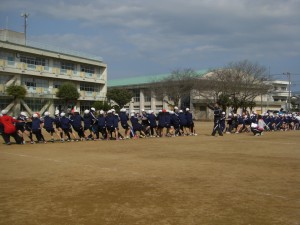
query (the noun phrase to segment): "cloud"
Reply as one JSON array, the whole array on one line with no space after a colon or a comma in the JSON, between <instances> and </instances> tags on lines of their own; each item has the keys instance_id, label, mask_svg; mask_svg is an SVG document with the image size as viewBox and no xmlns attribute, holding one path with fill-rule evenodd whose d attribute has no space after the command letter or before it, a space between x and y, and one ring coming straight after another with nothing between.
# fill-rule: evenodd
<instances>
[{"instance_id":1,"label":"cloud","mask_svg":"<svg viewBox=\"0 0 300 225\"><path fill-rule=\"evenodd\" d=\"M46 26L49 21L53 21L51 25L43 30L44 34L31 37L42 42L53 42L57 45L102 56L115 66L119 62L121 68L112 68L119 72L124 68L130 68L124 64L126 63L132 67L136 65L136 73L141 73L147 63L153 67L157 66L159 68L147 68L147 70L159 70L169 69L178 65L189 65L197 67L218 66L227 61L243 59L268 60L275 59L277 63L281 59L294 57L295 67L299 64L300 52L300 0L266 0L262 1L250 0L166 0L162 1L154 0L149 1L135 0L116 0L112 1L102 0L63 0L52 2L44 0L2 0L0 13L29 10L32 15L31 20L42 20ZM65 27L60 27L65 21L69 21ZM56 34L51 34L56 30Z\"/></svg>"}]
</instances>

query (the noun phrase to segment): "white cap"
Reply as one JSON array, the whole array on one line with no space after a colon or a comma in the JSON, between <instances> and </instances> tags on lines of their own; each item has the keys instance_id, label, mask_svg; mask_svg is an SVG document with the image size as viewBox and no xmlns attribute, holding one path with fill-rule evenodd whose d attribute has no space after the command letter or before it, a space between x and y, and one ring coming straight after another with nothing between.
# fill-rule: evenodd
<instances>
[{"instance_id":1,"label":"white cap","mask_svg":"<svg viewBox=\"0 0 300 225\"><path fill-rule=\"evenodd\" d=\"M21 112L20 115L25 116L27 116L26 112Z\"/></svg>"},{"instance_id":2,"label":"white cap","mask_svg":"<svg viewBox=\"0 0 300 225\"><path fill-rule=\"evenodd\" d=\"M115 112L115 109L111 109L111 112Z\"/></svg>"},{"instance_id":3,"label":"white cap","mask_svg":"<svg viewBox=\"0 0 300 225\"><path fill-rule=\"evenodd\" d=\"M3 115L7 114L8 112L8 110L2 110L1 113Z\"/></svg>"},{"instance_id":4,"label":"white cap","mask_svg":"<svg viewBox=\"0 0 300 225\"><path fill-rule=\"evenodd\" d=\"M63 116L61 117L65 116L65 113L64 112L61 112L60 116Z\"/></svg>"},{"instance_id":5,"label":"white cap","mask_svg":"<svg viewBox=\"0 0 300 225\"><path fill-rule=\"evenodd\" d=\"M102 110L101 109L99 113L101 114L104 114L104 111Z\"/></svg>"},{"instance_id":6,"label":"white cap","mask_svg":"<svg viewBox=\"0 0 300 225\"><path fill-rule=\"evenodd\" d=\"M175 112L170 110L169 113L171 114L175 114L173 113Z\"/></svg>"},{"instance_id":7,"label":"white cap","mask_svg":"<svg viewBox=\"0 0 300 225\"><path fill-rule=\"evenodd\" d=\"M131 116L135 116L135 114L133 113L131 113Z\"/></svg>"},{"instance_id":8,"label":"white cap","mask_svg":"<svg viewBox=\"0 0 300 225\"><path fill-rule=\"evenodd\" d=\"M77 109L75 109L74 112L79 113L79 110Z\"/></svg>"},{"instance_id":9,"label":"white cap","mask_svg":"<svg viewBox=\"0 0 300 225\"><path fill-rule=\"evenodd\" d=\"M153 112L150 110L148 110L148 114L151 114Z\"/></svg>"},{"instance_id":10,"label":"white cap","mask_svg":"<svg viewBox=\"0 0 300 225\"><path fill-rule=\"evenodd\" d=\"M90 112L87 108L84 112L86 114L88 114Z\"/></svg>"},{"instance_id":11,"label":"white cap","mask_svg":"<svg viewBox=\"0 0 300 225\"><path fill-rule=\"evenodd\" d=\"M187 108L186 107L186 111L189 111L191 109Z\"/></svg>"},{"instance_id":12,"label":"white cap","mask_svg":"<svg viewBox=\"0 0 300 225\"><path fill-rule=\"evenodd\" d=\"M55 115L59 115L59 110L56 110L55 113Z\"/></svg>"},{"instance_id":13,"label":"white cap","mask_svg":"<svg viewBox=\"0 0 300 225\"><path fill-rule=\"evenodd\" d=\"M184 112L181 110L179 110L179 113Z\"/></svg>"},{"instance_id":14,"label":"white cap","mask_svg":"<svg viewBox=\"0 0 300 225\"><path fill-rule=\"evenodd\" d=\"M49 116L50 114L47 110L44 114L45 116Z\"/></svg>"},{"instance_id":15,"label":"white cap","mask_svg":"<svg viewBox=\"0 0 300 225\"><path fill-rule=\"evenodd\" d=\"M176 106L173 108L176 110L179 108Z\"/></svg>"},{"instance_id":16,"label":"white cap","mask_svg":"<svg viewBox=\"0 0 300 225\"><path fill-rule=\"evenodd\" d=\"M95 108L93 107L92 106L91 111L95 111Z\"/></svg>"},{"instance_id":17,"label":"white cap","mask_svg":"<svg viewBox=\"0 0 300 225\"><path fill-rule=\"evenodd\" d=\"M107 113L112 113L112 110L108 110Z\"/></svg>"},{"instance_id":18,"label":"white cap","mask_svg":"<svg viewBox=\"0 0 300 225\"><path fill-rule=\"evenodd\" d=\"M38 116L39 115L35 113L31 116L34 118L37 118Z\"/></svg>"},{"instance_id":19,"label":"white cap","mask_svg":"<svg viewBox=\"0 0 300 225\"><path fill-rule=\"evenodd\" d=\"M225 114L225 112L222 112L222 114Z\"/></svg>"},{"instance_id":20,"label":"white cap","mask_svg":"<svg viewBox=\"0 0 300 225\"><path fill-rule=\"evenodd\" d=\"M228 116L232 116L232 113L229 113Z\"/></svg>"},{"instance_id":21,"label":"white cap","mask_svg":"<svg viewBox=\"0 0 300 225\"><path fill-rule=\"evenodd\" d=\"M120 110L121 112L125 112L127 110L125 108L121 108Z\"/></svg>"}]
</instances>

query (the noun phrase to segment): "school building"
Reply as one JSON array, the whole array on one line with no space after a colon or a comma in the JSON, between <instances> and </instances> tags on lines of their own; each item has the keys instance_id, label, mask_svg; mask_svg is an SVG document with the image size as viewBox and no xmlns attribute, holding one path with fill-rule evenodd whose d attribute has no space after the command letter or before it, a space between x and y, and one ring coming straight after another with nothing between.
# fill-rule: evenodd
<instances>
[{"instance_id":1,"label":"school building","mask_svg":"<svg viewBox=\"0 0 300 225\"><path fill-rule=\"evenodd\" d=\"M102 101L106 99L107 85L107 66L100 57L96 57L78 52L60 49L50 46L31 42L27 40L25 44L25 34L8 30L0 30L0 109L7 109L12 115L14 112L27 111L30 115L34 112L38 112L41 114L47 111L53 114L56 109L62 109L75 106L82 111L88 108L96 101ZM56 93L58 89L64 82L71 82L76 85L77 89L80 94L80 98L76 100L67 102L56 97ZM27 93L26 98L19 100L15 100L5 92L6 88L12 84L25 86Z\"/></svg>"},{"instance_id":2,"label":"school building","mask_svg":"<svg viewBox=\"0 0 300 225\"><path fill-rule=\"evenodd\" d=\"M110 80L108 82L108 89L113 88L127 89L133 92L133 96L132 101L128 104L125 107L130 111L134 110L138 112L142 110L153 110L156 112L162 109L174 109L167 103L172 103L172 101L166 97L162 100L156 98L153 90L151 90L151 82L161 80L169 76L171 74L160 74L162 75L148 76L144 76L125 78ZM289 88L288 90L289 81L275 80L271 82L273 89L269 93L255 98L256 105L252 110L258 113L263 113L269 110L280 110L281 108L286 109L287 107L287 102L289 94ZM193 112L194 119L199 120L210 120L213 116L213 112L207 106L207 100L202 97L198 95L193 94L192 89L189 98L182 99L181 106L183 109L187 107ZM197 71L200 77L205 77L208 71L206 70Z\"/></svg>"}]
</instances>

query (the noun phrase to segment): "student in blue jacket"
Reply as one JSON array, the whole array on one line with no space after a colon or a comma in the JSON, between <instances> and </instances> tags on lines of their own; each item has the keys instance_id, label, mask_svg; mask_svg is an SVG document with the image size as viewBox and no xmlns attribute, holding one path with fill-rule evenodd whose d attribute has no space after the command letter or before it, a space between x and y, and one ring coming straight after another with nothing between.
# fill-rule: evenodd
<instances>
[{"instance_id":1,"label":"student in blue jacket","mask_svg":"<svg viewBox=\"0 0 300 225\"><path fill-rule=\"evenodd\" d=\"M44 143L42 142L46 143L46 142L43 135L42 134L42 125L43 123L38 116L37 112L36 114L35 112L32 117L32 133L36 136L37 140L40 143Z\"/></svg>"},{"instance_id":2,"label":"student in blue jacket","mask_svg":"<svg viewBox=\"0 0 300 225\"><path fill-rule=\"evenodd\" d=\"M176 115L174 111L173 111L168 112L170 113L171 125L171 135L176 136L178 136L180 133L180 121L178 115Z\"/></svg>"},{"instance_id":3,"label":"student in blue jacket","mask_svg":"<svg viewBox=\"0 0 300 225\"><path fill-rule=\"evenodd\" d=\"M54 142L54 134L53 136L54 132L60 140L60 132L59 134L58 130L55 129L53 125L55 122L55 118L51 117L49 112L45 112L44 115L44 126L43 126L46 131L51 135L51 142Z\"/></svg>"},{"instance_id":4,"label":"student in blue jacket","mask_svg":"<svg viewBox=\"0 0 300 225\"><path fill-rule=\"evenodd\" d=\"M137 138L137 137L143 138L145 137L145 133L143 131L143 127L139 122L137 115L135 113L131 113L130 121L132 125L133 133L134 131L134 137ZM139 137L137 134L138 131L139 135Z\"/></svg>"},{"instance_id":5,"label":"student in blue jacket","mask_svg":"<svg viewBox=\"0 0 300 225\"><path fill-rule=\"evenodd\" d=\"M156 117L153 111L154 110L149 110L147 116L148 122L149 120L150 130L150 136L153 137L158 136L157 130L157 126Z\"/></svg>"},{"instance_id":6,"label":"student in blue jacket","mask_svg":"<svg viewBox=\"0 0 300 225\"><path fill-rule=\"evenodd\" d=\"M128 114L127 116L126 110L127 109L123 108L120 110L119 119L120 117L120 122L122 127L125 131L125 138L128 139L130 138L130 127L128 123L129 119Z\"/></svg>"},{"instance_id":7,"label":"student in blue jacket","mask_svg":"<svg viewBox=\"0 0 300 225\"><path fill-rule=\"evenodd\" d=\"M92 140L94 137L92 128L93 122L93 117L91 115L89 110L85 110L84 113L83 117L84 127L85 136L87 137L87 140Z\"/></svg>"},{"instance_id":8,"label":"student in blue jacket","mask_svg":"<svg viewBox=\"0 0 300 225\"><path fill-rule=\"evenodd\" d=\"M187 134L186 128L187 126L187 122L185 114L183 111L184 110L179 110L178 115L180 121L180 125L181 135L183 135Z\"/></svg>"},{"instance_id":9,"label":"student in blue jacket","mask_svg":"<svg viewBox=\"0 0 300 225\"><path fill-rule=\"evenodd\" d=\"M67 136L68 137L67 141L71 141L71 139L70 135L72 132L71 124L71 120L67 117L66 116L66 115L63 111L60 115L60 119L61 127L63 131L63 134ZM61 141L64 142L65 139L63 135L63 137Z\"/></svg>"},{"instance_id":10,"label":"student in blue jacket","mask_svg":"<svg viewBox=\"0 0 300 225\"><path fill-rule=\"evenodd\" d=\"M98 132L100 132L102 136L103 139L107 139L107 135L106 122L105 112L102 110L100 110L97 120L98 128Z\"/></svg>"},{"instance_id":11,"label":"student in blue jacket","mask_svg":"<svg viewBox=\"0 0 300 225\"><path fill-rule=\"evenodd\" d=\"M115 134L115 137L117 141L118 139L118 132L116 132L115 125L115 117L112 111L110 110L107 111L106 120L106 128L108 132L109 136L108 139L112 139L113 138L113 134Z\"/></svg>"},{"instance_id":12,"label":"student in blue jacket","mask_svg":"<svg viewBox=\"0 0 300 225\"><path fill-rule=\"evenodd\" d=\"M186 125L189 131L188 131L189 133L187 134L192 135L194 134L194 125L192 113L191 113L189 108L186 108L185 114L187 123L187 125Z\"/></svg>"},{"instance_id":13,"label":"student in blue jacket","mask_svg":"<svg viewBox=\"0 0 300 225\"><path fill-rule=\"evenodd\" d=\"M76 131L81 141L85 140L85 136L84 131L82 124L83 119L81 115L80 115L78 110L74 110L73 114L70 116L71 124L74 130L75 131ZM78 141L78 139L75 140Z\"/></svg>"}]
</instances>

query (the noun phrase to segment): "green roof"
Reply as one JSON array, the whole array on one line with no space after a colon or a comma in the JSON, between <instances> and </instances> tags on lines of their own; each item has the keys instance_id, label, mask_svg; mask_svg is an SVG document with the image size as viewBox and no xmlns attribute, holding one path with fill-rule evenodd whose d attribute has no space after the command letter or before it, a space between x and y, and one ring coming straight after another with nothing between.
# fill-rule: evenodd
<instances>
[{"instance_id":1,"label":"green roof","mask_svg":"<svg viewBox=\"0 0 300 225\"><path fill-rule=\"evenodd\" d=\"M158 75L140 76L123 78L108 80L108 87L128 86L135 85L141 85L150 83L161 80L171 75L169 74L160 74ZM198 70L197 73L198 74L201 76L208 72L206 71L208 70Z\"/></svg>"}]
</instances>

